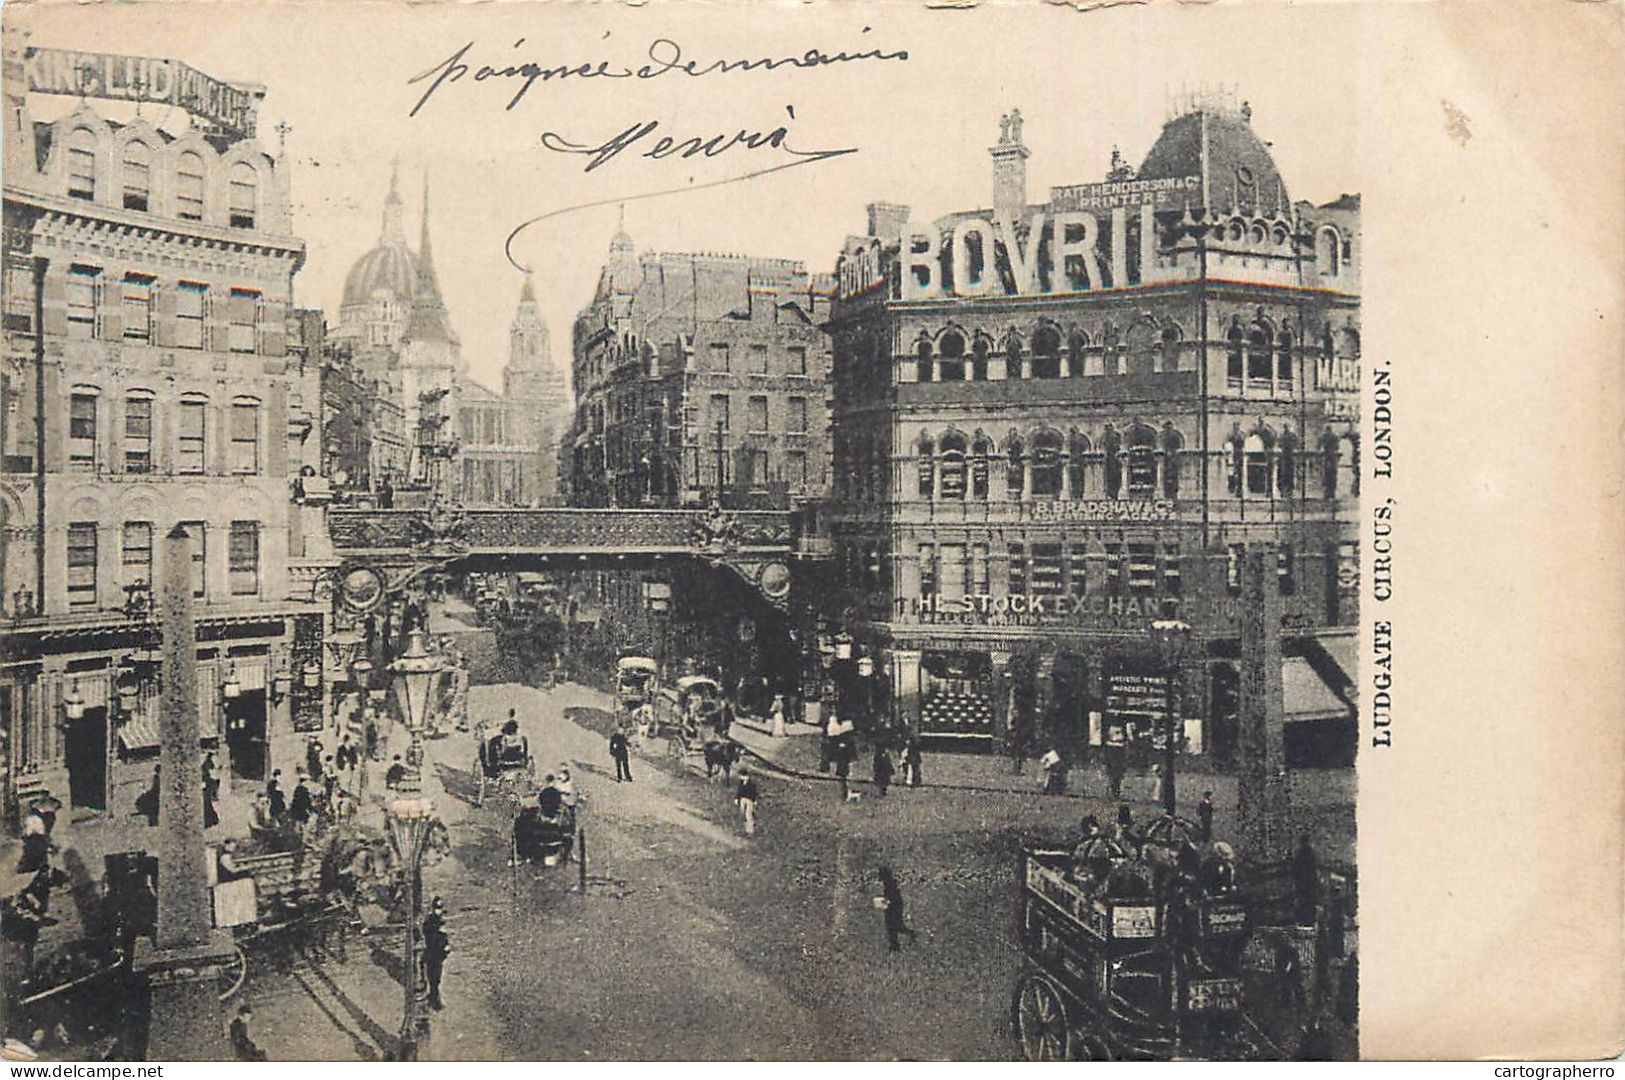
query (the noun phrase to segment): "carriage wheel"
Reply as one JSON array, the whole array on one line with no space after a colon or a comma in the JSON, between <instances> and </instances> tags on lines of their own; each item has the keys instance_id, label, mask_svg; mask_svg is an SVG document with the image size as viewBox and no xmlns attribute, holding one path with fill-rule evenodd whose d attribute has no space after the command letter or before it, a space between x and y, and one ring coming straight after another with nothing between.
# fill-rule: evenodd
<instances>
[{"instance_id":1,"label":"carriage wheel","mask_svg":"<svg viewBox=\"0 0 1625 1080\"><path fill-rule=\"evenodd\" d=\"M1069 1061L1073 1055L1073 1039L1063 999L1051 980L1041 975L1030 973L1023 978L1016 991L1013 1007L1013 1028L1024 1059L1031 1061Z\"/></svg>"},{"instance_id":2,"label":"carriage wheel","mask_svg":"<svg viewBox=\"0 0 1625 1080\"><path fill-rule=\"evenodd\" d=\"M681 736L674 736L669 739L668 746L669 753L672 758L679 761L684 757L686 750L686 742Z\"/></svg>"}]
</instances>

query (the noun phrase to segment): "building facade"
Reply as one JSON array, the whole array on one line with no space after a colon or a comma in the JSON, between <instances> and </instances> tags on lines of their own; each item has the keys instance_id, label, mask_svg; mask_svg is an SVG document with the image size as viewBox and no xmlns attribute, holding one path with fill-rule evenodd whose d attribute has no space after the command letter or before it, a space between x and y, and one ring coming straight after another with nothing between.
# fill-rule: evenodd
<instances>
[{"instance_id":1,"label":"building facade","mask_svg":"<svg viewBox=\"0 0 1625 1080\"><path fill-rule=\"evenodd\" d=\"M388 422L401 414L407 465L397 471L390 433L369 458L368 490L375 498L387 475L393 489L426 488L467 506L534 506L550 500L555 491L558 415L565 407L563 377L551 360L548 335L530 281L526 282L510 336L510 353L500 394L472 380L441 292L432 254L428 184L425 179L420 242L416 251L407 245L398 175L394 175L386 198L379 243L353 263L346 280L331 348L340 362L334 378L353 382L362 394L376 399L375 413ZM334 395L355 396L340 386Z\"/></svg>"},{"instance_id":2,"label":"building facade","mask_svg":"<svg viewBox=\"0 0 1625 1080\"><path fill-rule=\"evenodd\" d=\"M615 234L594 298L576 319L571 350L575 413L568 449L572 504L596 506L695 506L715 499L791 502L821 497L828 485L828 340L820 325L827 316L832 280L790 260L689 253L637 253L623 228Z\"/></svg>"},{"instance_id":3,"label":"building facade","mask_svg":"<svg viewBox=\"0 0 1625 1080\"><path fill-rule=\"evenodd\" d=\"M822 613L826 632L849 636L868 676L867 696L915 731L995 746L1151 744L1177 716L1185 750L1227 761L1236 752L1243 551L1249 542L1275 544L1284 613L1289 748L1299 762L1342 763L1353 754L1353 630L1358 582L1359 207L1356 195L1322 206L1292 201L1245 104L1200 101L1168 122L1137 171L1116 155L1103 181L1053 188L1043 203L1026 199L1026 147L1019 112L1006 116L992 153L993 205L916 225L902 205L872 204L866 236L849 239L840 257L831 323L834 353L834 495L823 517L836 558ZM1184 661L1170 670L1148 629L1159 618L1189 623L1195 643Z\"/></svg>"},{"instance_id":4,"label":"building facade","mask_svg":"<svg viewBox=\"0 0 1625 1080\"><path fill-rule=\"evenodd\" d=\"M301 320L291 311L293 280L304 259L304 243L293 234L286 158L254 137L254 119L264 87L217 82L202 111L156 127L115 93L57 77L64 71L175 63L40 49L8 33L4 67L5 108L3 433L0 667L0 724L6 737L6 806L47 791L75 807L111 810L123 779L145 784L157 748L158 642L149 614L154 570L166 534L181 525L192 537L205 732L230 777L257 780L297 730L322 722L323 608L313 600L316 580L331 564L320 507L294 501L294 480L322 466L320 362L301 354Z\"/></svg>"}]
</instances>

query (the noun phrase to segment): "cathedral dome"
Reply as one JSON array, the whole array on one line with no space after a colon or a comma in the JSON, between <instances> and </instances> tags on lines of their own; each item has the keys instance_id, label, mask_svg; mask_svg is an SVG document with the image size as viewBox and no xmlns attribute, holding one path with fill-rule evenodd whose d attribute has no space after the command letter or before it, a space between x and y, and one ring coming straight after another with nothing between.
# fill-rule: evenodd
<instances>
[{"instance_id":1,"label":"cathedral dome","mask_svg":"<svg viewBox=\"0 0 1625 1080\"><path fill-rule=\"evenodd\" d=\"M1218 210L1269 214L1292 205L1266 143L1257 136L1251 125L1251 110L1244 102L1239 111L1227 108L1199 108L1169 121L1145 158L1135 179L1146 180L1200 178L1200 189L1184 201Z\"/></svg>"},{"instance_id":2,"label":"cathedral dome","mask_svg":"<svg viewBox=\"0 0 1625 1080\"><path fill-rule=\"evenodd\" d=\"M371 303L377 291L387 290L396 302L409 303L416 290L419 277L419 261L403 240L396 242L384 242L365 254L354 263L345 280L342 302L345 306Z\"/></svg>"}]
</instances>

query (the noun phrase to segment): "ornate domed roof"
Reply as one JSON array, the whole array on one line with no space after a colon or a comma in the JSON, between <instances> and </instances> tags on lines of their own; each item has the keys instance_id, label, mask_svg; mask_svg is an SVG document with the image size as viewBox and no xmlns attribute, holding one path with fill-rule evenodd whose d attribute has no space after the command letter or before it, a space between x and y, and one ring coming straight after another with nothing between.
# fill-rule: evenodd
<instances>
[{"instance_id":1,"label":"ornate domed roof","mask_svg":"<svg viewBox=\"0 0 1625 1080\"><path fill-rule=\"evenodd\" d=\"M1250 126L1251 112L1245 102L1239 111L1221 108L1199 108L1169 121L1142 164L1136 179L1143 180L1201 177L1199 196L1188 201L1222 211L1237 210L1267 214L1292 205L1267 147Z\"/></svg>"},{"instance_id":2,"label":"ornate domed roof","mask_svg":"<svg viewBox=\"0 0 1625 1080\"><path fill-rule=\"evenodd\" d=\"M387 290L398 303L409 303L417 293L420 271L419 259L406 244L397 170L392 173L390 189L386 201L379 244L354 263L346 278L342 302L344 306L370 303L376 291Z\"/></svg>"},{"instance_id":3,"label":"ornate domed roof","mask_svg":"<svg viewBox=\"0 0 1625 1080\"><path fill-rule=\"evenodd\" d=\"M383 243L366 253L354 263L345 280L342 303L346 305L370 303L378 290L388 290L396 301L405 303L411 300L416 290L419 274L419 260L403 241L396 243Z\"/></svg>"}]
</instances>

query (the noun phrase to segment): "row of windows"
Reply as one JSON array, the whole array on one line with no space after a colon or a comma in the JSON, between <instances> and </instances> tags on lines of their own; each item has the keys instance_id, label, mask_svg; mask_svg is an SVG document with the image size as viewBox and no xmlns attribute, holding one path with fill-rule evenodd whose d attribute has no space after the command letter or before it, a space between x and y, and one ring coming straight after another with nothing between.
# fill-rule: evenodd
<instances>
[{"instance_id":1,"label":"row of windows","mask_svg":"<svg viewBox=\"0 0 1625 1080\"><path fill-rule=\"evenodd\" d=\"M746 399L745 423L747 434L766 435L770 433L769 420L769 398L764 395L752 395ZM731 399L729 394L712 394L709 399L706 428L707 435L720 430L725 433L732 432ZM789 434L807 435L809 428L809 407L807 397L792 396L785 399L785 432Z\"/></svg>"},{"instance_id":2,"label":"row of windows","mask_svg":"<svg viewBox=\"0 0 1625 1080\"><path fill-rule=\"evenodd\" d=\"M68 606L72 609L96 608L100 599L99 561L99 526L97 522L73 522L68 525L66 544L67 575L66 588ZM227 540L227 585L230 596L256 596L260 589L260 522L236 519L229 524ZM150 521L125 521L120 532L120 588L132 592L136 586L151 586L153 578L154 526ZM192 584L194 597L204 597L208 588L207 573L208 528L203 521L180 522L195 543L192 554Z\"/></svg>"},{"instance_id":3,"label":"row of windows","mask_svg":"<svg viewBox=\"0 0 1625 1080\"><path fill-rule=\"evenodd\" d=\"M143 141L134 138L123 145L114 171L116 204L127 210L150 212L155 211L153 178L155 151ZM66 193L70 198L88 201L103 201L98 190L98 138L91 129L80 127L70 132L66 144ZM173 194L175 218L203 222L207 209L207 166L201 154L187 149L176 156ZM253 229L259 216L260 176L252 165L240 161L231 166L227 175L227 223L231 228Z\"/></svg>"},{"instance_id":4,"label":"row of windows","mask_svg":"<svg viewBox=\"0 0 1625 1080\"><path fill-rule=\"evenodd\" d=\"M188 349L223 349L236 353L255 353L264 351L263 327L267 324L264 299L260 290L232 287L222 292L205 283L183 280L173 283L173 317L168 340L158 341L156 311L161 285L153 275L131 272L110 280L100 267L75 263L69 269L65 285L67 337L78 340L120 340ZM33 284L27 269L11 267L6 280L8 328L26 333L32 330ZM105 314L113 309L119 314L117 335ZM223 341L220 327L209 325L217 315L223 316Z\"/></svg>"},{"instance_id":5,"label":"row of windows","mask_svg":"<svg viewBox=\"0 0 1625 1080\"><path fill-rule=\"evenodd\" d=\"M772 361L773 353L765 343L752 343L741 349L727 343L713 343L708 346L706 371L718 373L733 373L736 351L744 354L744 374L760 376L770 376L778 374L793 376L809 376L806 346L794 345L785 347L782 370L776 370ZM658 374L657 370L649 374Z\"/></svg>"},{"instance_id":6,"label":"row of windows","mask_svg":"<svg viewBox=\"0 0 1625 1080\"><path fill-rule=\"evenodd\" d=\"M1169 542L1109 542L1102 545L1054 542L1050 543L1008 543L998 555L988 543L922 543L918 545L919 597L951 601L994 594L994 579L989 566L1001 557L1007 568L1005 596L1085 596L1095 587L1111 594L1180 596L1183 591L1180 545ZM845 548L845 576L848 584L869 592L890 592L891 586L884 553L878 544ZM1280 593L1291 596L1296 592L1297 568L1292 545L1277 547L1277 570ZM1245 545L1232 545L1226 552L1226 588L1233 594L1240 594Z\"/></svg>"},{"instance_id":7,"label":"row of windows","mask_svg":"<svg viewBox=\"0 0 1625 1080\"><path fill-rule=\"evenodd\" d=\"M209 400L201 394L185 394L174 407L173 472L183 475L203 475L207 470L210 437ZM119 462L124 473L150 473L156 470L156 401L149 391L130 391L125 398ZM102 396L91 389L75 389L70 395L66 458L71 469L94 470L111 464L101 459ZM261 403L250 398L233 401L227 415L227 472L250 476L261 472Z\"/></svg>"},{"instance_id":8,"label":"row of windows","mask_svg":"<svg viewBox=\"0 0 1625 1080\"><path fill-rule=\"evenodd\" d=\"M936 443L927 434L916 444L917 490L921 498L934 501L989 500L994 470L1002 470L1007 499L1083 498L1091 495L1092 464L1099 463L1099 493L1108 498L1180 497L1184 456L1182 436L1169 425L1160 434L1145 425L1135 425L1120 437L1109 430L1097 449L1086 434L1074 430L1068 438L1051 429L1039 429L1029 444L1013 432L1000 450L981 432L969 439L960 432L948 432ZM1238 432L1224 448L1227 487L1232 496L1290 497L1302 493L1306 454L1290 428L1277 438L1266 427L1243 436ZM884 461L878 449L861 445L854 450L837 443L837 492L856 499L884 498ZM1358 495L1357 445L1351 439L1339 440L1328 432L1318 452L1320 496Z\"/></svg>"},{"instance_id":9,"label":"row of windows","mask_svg":"<svg viewBox=\"0 0 1625 1080\"><path fill-rule=\"evenodd\" d=\"M1089 374L1121 374L1176 370L1180 330L1171 324L1160 329L1157 340L1147 336L1122 343L1112 331L1104 345L1099 347L1101 364L1092 369L1089 362L1091 346L1087 333L1074 331L1063 354L1061 334L1056 326L1042 325L1033 334L1030 349L1024 350L1022 339L1015 333L1007 334L1001 349L1007 378L1048 379ZM964 335L952 328L942 333L934 342L923 331L913 350L918 382L986 381L996 352L991 338L981 332L974 335L968 353Z\"/></svg>"}]
</instances>

